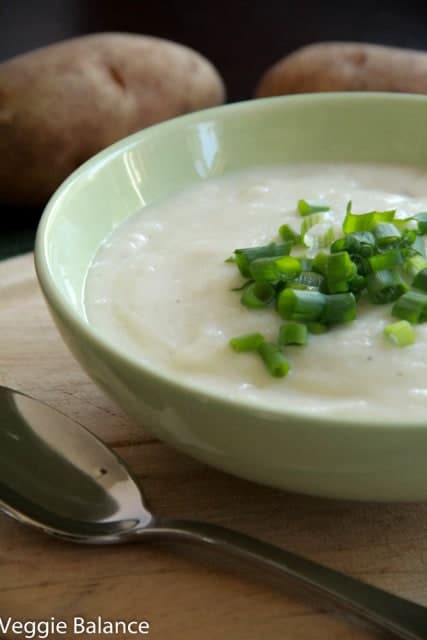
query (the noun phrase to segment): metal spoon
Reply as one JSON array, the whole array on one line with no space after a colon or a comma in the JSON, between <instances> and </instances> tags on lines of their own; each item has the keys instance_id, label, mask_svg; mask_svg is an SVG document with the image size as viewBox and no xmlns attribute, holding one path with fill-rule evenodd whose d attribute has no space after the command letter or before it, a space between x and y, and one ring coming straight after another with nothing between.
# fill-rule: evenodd
<instances>
[{"instance_id":1,"label":"metal spoon","mask_svg":"<svg viewBox=\"0 0 427 640\"><path fill-rule=\"evenodd\" d=\"M123 462L104 444L83 427L47 405L16 391L0 386L0 508L10 516L60 538L81 543L101 544L120 543L150 539L174 540L203 544L295 578L325 594L367 620L405 640L427 640L427 608L403 599L297 555L233 530L201 522L161 518L151 513L146 506L140 489Z\"/></svg>"}]
</instances>

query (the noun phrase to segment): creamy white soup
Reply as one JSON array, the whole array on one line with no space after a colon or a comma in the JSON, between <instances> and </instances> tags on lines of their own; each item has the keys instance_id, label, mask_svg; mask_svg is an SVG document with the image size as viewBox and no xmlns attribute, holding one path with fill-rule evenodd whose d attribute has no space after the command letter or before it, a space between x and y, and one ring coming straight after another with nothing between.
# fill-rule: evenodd
<instances>
[{"instance_id":1,"label":"creamy white soup","mask_svg":"<svg viewBox=\"0 0 427 640\"><path fill-rule=\"evenodd\" d=\"M240 294L232 290L244 283L235 266L224 261L236 248L263 245L277 239L277 229L285 222L298 231L302 221L295 205L300 198L326 201L331 207L326 220L340 230L349 199L354 212L396 209L396 217L406 217L427 210L427 171L413 168L346 164L330 165L306 164L254 169L206 181L135 213L114 230L99 248L88 271L85 292L85 305L88 321L112 342L141 361L179 379L230 398L242 399L269 407L354 418L426 420L427 408L427 323L415 326L416 339L414 345L398 348L383 336L384 326L393 321L390 305L359 304L357 320L336 326L323 335L311 335L306 346L289 346L285 348L292 368L286 378L274 379L265 368L257 353L236 354L229 346L231 337L259 331L269 340L276 341L279 327L283 322L274 309L249 310L240 304Z\"/></svg>"}]
</instances>

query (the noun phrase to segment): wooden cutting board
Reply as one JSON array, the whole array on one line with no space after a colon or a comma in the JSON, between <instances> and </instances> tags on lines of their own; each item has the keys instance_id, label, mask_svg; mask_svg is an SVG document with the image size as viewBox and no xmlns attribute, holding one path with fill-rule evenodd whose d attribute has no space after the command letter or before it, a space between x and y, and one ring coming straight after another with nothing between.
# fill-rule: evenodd
<instances>
[{"instance_id":1,"label":"wooden cutting board","mask_svg":"<svg viewBox=\"0 0 427 640\"><path fill-rule=\"evenodd\" d=\"M328 500L290 494L258 486L211 469L172 450L138 429L84 374L63 345L49 317L36 282L31 254L0 263L0 383L17 388L48 402L85 425L118 451L142 482L150 503L165 514L202 519L235 527L418 602L427 606L427 504L370 504ZM34 619L71 621L74 616L113 620L149 620L150 634L117 637L146 637L163 640L240 640L276 639L357 640L384 637L332 609L328 602L301 592L290 580L284 586L251 570L239 570L187 549L150 544L115 547L84 547L57 541L0 515L0 616L22 621ZM77 637L108 638L104 633ZM49 637L74 637L70 634ZM19 637L9 633L7 639Z\"/></svg>"}]
</instances>

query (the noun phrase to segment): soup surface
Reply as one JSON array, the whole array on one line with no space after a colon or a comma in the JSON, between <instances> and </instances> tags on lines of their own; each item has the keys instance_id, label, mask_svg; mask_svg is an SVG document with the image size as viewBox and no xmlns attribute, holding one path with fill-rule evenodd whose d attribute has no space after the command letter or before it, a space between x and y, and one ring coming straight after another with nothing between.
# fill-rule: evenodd
<instances>
[{"instance_id":1,"label":"soup surface","mask_svg":"<svg viewBox=\"0 0 427 640\"><path fill-rule=\"evenodd\" d=\"M269 407L370 420L393 420L425 421L427 408L427 323L416 326L416 343L402 348L393 345L383 335L384 326L392 322L391 305L359 304L357 320L333 328L323 335L311 336L307 345L285 347L292 369L286 378L275 379L266 371L260 358L254 353L236 354L229 346L229 338L246 333L259 332L275 342L282 319L271 309L249 310L240 304L240 294L232 290L244 282L234 265L224 262L236 248L263 245L276 240L278 227L286 222L298 231L302 221L295 205L300 198L326 201L331 207L326 219L340 231L347 203L351 199L353 212L395 209L399 218L427 210L427 171L393 166L304 164L300 165L252 169L201 183L134 214L115 229L99 248L88 271L85 292L85 307L88 321L123 350L151 366L179 379L230 398L242 399Z\"/></svg>"}]
</instances>

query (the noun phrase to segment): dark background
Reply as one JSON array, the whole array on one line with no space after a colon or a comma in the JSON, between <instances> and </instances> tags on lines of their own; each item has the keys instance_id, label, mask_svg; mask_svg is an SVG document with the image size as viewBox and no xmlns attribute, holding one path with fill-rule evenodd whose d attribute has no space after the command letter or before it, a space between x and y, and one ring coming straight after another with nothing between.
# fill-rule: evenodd
<instances>
[{"instance_id":1,"label":"dark background","mask_svg":"<svg viewBox=\"0 0 427 640\"><path fill-rule=\"evenodd\" d=\"M258 79L269 66L286 54L303 45L324 40L353 40L422 49L427 49L427 1L360 0L351 4L345 1L285 0L227 0L215 0L209 3L195 0L144 1L138 0L0 0L0 62L19 54L70 37L100 31L124 31L158 36L178 41L197 50L213 62L223 77L227 88L229 102L250 98ZM12 209L0 204L2 230L0 237L0 258L32 248L35 228L42 209Z\"/></svg>"}]
</instances>

